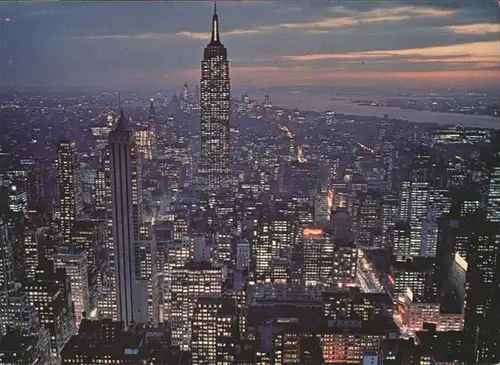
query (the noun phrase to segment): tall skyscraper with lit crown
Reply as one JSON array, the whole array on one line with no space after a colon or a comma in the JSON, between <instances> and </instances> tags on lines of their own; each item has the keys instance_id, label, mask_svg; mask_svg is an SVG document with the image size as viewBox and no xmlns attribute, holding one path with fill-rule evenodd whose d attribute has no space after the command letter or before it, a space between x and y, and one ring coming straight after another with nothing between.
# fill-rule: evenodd
<instances>
[{"instance_id":1,"label":"tall skyscraper with lit crown","mask_svg":"<svg viewBox=\"0 0 500 365\"><path fill-rule=\"evenodd\" d=\"M201 154L199 168L200 184L207 190L212 191L228 185L230 172L229 120L230 116L230 89L229 66L226 47L220 42L218 17L214 6L211 40L204 50L204 55L201 65L201 98L200 102L201 108Z\"/></svg>"}]
</instances>

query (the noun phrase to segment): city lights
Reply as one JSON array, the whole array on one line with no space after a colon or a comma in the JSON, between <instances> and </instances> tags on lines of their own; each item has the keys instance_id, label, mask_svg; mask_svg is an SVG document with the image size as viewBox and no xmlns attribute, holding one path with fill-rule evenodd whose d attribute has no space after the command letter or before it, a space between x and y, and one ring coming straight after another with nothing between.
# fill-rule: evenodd
<instances>
[{"instance_id":1,"label":"city lights","mask_svg":"<svg viewBox=\"0 0 500 365\"><path fill-rule=\"evenodd\" d=\"M69 1L53 5L1 3L0 168L0 364L47 365L133 364L164 365L310 365L343 364L397 365L436 364L493 365L500 361L500 133L500 118L496 2L452 2L349 2L225 1L217 3L163 1L78 6Z\"/></svg>"}]
</instances>

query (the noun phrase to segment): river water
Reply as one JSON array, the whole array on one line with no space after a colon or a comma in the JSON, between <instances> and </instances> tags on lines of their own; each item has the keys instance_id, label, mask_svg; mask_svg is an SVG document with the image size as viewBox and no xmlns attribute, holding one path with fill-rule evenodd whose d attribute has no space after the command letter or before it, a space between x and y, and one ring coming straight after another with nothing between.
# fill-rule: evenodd
<instances>
[{"instance_id":1,"label":"river water","mask_svg":"<svg viewBox=\"0 0 500 365\"><path fill-rule=\"evenodd\" d=\"M469 115L452 113L440 113L427 111L411 110L405 110L393 107L379 107L360 105L350 103L348 99L343 99L341 95L335 97L342 100L328 100L332 97L324 94L308 93L300 92L302 93L280 93L272 94L272 101L274 105L285 108L297 108L301 110L311 110L320 112L329 110L350 115L357 115L381 117L388 113L389 118L402 119L419 123L432 123L444 125L451 124L453 125L460 124L467 126L471 126L496 129L500 127L500 118L496 118L488 116ZM357 99L372 100L380 100L380 98L372 98L369 96L357 97Z\"/></svg>"}]
</instances>

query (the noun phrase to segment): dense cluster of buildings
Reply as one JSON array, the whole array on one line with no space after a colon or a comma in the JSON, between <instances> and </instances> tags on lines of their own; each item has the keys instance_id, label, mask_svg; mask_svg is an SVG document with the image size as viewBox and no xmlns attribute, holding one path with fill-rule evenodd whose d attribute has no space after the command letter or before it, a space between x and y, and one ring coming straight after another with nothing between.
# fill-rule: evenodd
<instances>
[{"instance_id":1,"label":"dense cluster of buildings","mask_svg":"<svg viewBox=\"0 0 500 365\"><path fill-rule=\"evenodd\" d=\"M44 170L35 157L0 149L3 162L0 174L0 362L4 364L191 364L195 365L366 364L492 364L500 362L500 137L490 130L418 127L385 118L378 120L351 117L330 112L313 114L273 107L268 95L262 105L245 95L240 99L231 99L227 51L220 41L218 16L214 12L211 39L204 51L200 89L193 95L186 84L180 97L173 96L167 106L153 98L142 117L127 118L124 111L106 114L91 127L91 140L59 139L51 160ZM188 130L190 121L196 120L195 132Z\"/></svg>"}]
</instances>

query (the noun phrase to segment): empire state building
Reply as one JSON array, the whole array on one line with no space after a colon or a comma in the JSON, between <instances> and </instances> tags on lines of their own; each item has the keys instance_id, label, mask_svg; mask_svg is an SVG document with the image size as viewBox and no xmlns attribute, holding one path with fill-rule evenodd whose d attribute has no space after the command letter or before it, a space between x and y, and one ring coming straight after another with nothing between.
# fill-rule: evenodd
<instances>
[{"instance_id":1,"label":"empire state building","mask_svg":"<svg viewBox=\"0 0 500 365\"><path fill-rule=\"evenodd\" d=\"M201 111L201 154L199 168L199 176L202 187L208 191L214 191L222 187L228 186L230 174L230 156L229 135L230 129L229 125L230 113L230 89L229 66L226 47L220 42L218 17L215 4L212 25L211 42L204 48L204 55L201 65L200 101Z\"/></svg>"}]
</instances>

